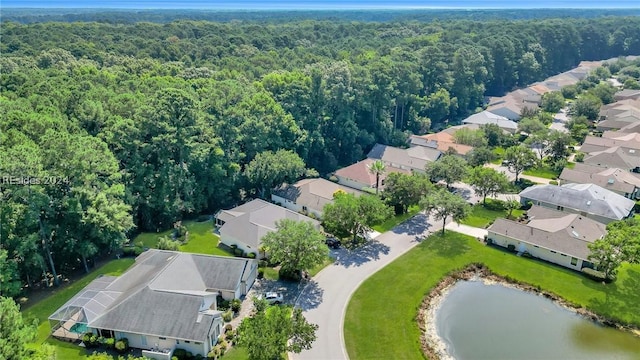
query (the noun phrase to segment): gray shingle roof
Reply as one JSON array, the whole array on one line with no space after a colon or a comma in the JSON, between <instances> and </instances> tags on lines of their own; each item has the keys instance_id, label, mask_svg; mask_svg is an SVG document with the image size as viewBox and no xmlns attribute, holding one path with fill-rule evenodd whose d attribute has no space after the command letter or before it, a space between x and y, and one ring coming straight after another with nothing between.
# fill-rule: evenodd
<instances>
[{"instance_id":1,"label":"gray shingle roof","mask_svg":"<svg viewBox=\"0 0 640 360\"><path fill-rule=\"evenodd\" d=\"M584 163L590 165L613 168L618 168L630 170L640 166L640 150L632 149L626 149L617 145L616 147L610 148L606 150L591 153L586 157L584 159Z\"/></svg>"},{"instance_id":2,"label":"gray shingle roof","mask_svg":"<svg viewBox=\"0 0 640 360\"><path fill-rule=\"evenodd\" d=\"M488 111L482 111L482 112L472 115L462 121L464 125L465 124L476 124L480 125L489 124L497 124L500 128L512 131L515 131L517 128L517 123L506 118L506 117L494 114Z\"/></svg>"},{"instance_id":3,"label":"gray shingle roof","mask_svg":"<svg viewBox=\"0 0 640 360\"><path fill-rule=\"evenodd\" d=\"M539 201L576 210L611 219L619 220L627 217L635 205L634 201L617 194L594 184L567 184L562 186L550 185L536 185L523 190L520 194L521 199L526 200Z\"/></svg>"},{"instance_id":4,"label":"gray shingle roof","mask_svg":"<svg viewBox=\"0 0 640 360\"><path fill-rule=\"evenodd\" d=\"M636 186L623 181L620 181L618 177L615 173L604 175L605 174L583 172L568 168L564 168L559 177L559 179L566 183L594 184L606 189L616 192L627 193L632 194Z\"/></svg>"},{"instance_id":5,"label":"gray shingle roof","mask_svg":"<svg viewBox=\"0 0 640 360\"><path fill-rule=\"evenodd\" d=\"M276 231L276 222L283 219L289 219L297 221L308 221L319 227L319 222L306 216L277 205L269 203L260 199L256 199L232 209L219 212L215 217L224 221L224 225L219 229L220 235L227 235L245 243L255 249L259 249L260 241L268 232Z\"/></svg>"},{"instance_id":6,"label":"gray shingle roof","mask_svg":"<svg viewBox=\"0 0 640 360\"><path fill-rule=\"evenodd\" d=\"M577 214L569 214L534 206L528 211L529 223L523 223L499 218L488 228L489 236L493 233L498 234L564 254L582 259L587 259L589 254L588 244L593 242L606 234L606 225Z\"/></svg>"},{"instance_id":7,"label":"gray shingle roof","mask_svg":"<svg viewBox=\"0 0 640 360\"><path fill-rule=\"evenodd\" d=\"M204 341L215 318L220 316L219 312L201 308L204 297L215 296L219 290L235 290L254 265L256 260L205 255L150 249L136 258L136 263L118 278L104 277L95 280L54 313L51 319L61 320L58 315L73 310L79 306L83 312L91 315L84 320L89 327L199 341ZM93 301L102 304L99 308L93 306ZM88 297L92 301L85 301Z\"/></svg>"},{"instance_id":8,"label":"gray shingle roof","mask_svg":"<svg viewBox=\"0 0 640 360\"><path fill-rule=\"evenodd\" d=\"M333 182L322 178L316 178L312 179L303 179L294 184L285 184L275 189L272 194L283 198L302 206L322 211L325 205L333 202L333 196L335 192L340 190L359 196L362 192ZM374 184L375 182L375 174L374 177Z\"/></svg>"},{"instance_id":9,"label":"gray shingle roof","mask_svg":"<svg viewBox=\"0 0 640 360\"><path fill-rule=\"evenodd\" d=\"M394 147L380 144L376 144L368 154L368 158L375 159L379 159L394 167L398 167L418 170L423 171L427 163L437 160L442 154L442 152L436 149L428 147L420 146L404 149Z\"/></svg>"}]
</instances>

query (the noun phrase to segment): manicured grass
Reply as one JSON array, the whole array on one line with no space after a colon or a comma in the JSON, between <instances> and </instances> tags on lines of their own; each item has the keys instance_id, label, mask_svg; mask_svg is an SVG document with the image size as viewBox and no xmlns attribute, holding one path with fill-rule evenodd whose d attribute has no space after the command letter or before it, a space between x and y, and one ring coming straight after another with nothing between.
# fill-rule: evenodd
<instances>
[{"instance_id":1,"label":"manicured grass","mask_svg":"<svg viewBox=\"0 0 640 360\"><path fill-rule=\"evenodd\" d=\"M524 171L523 173L524 175L533 176L549 179L554 180L552 179L556 179L559 175L559 173L546 166L541 167L533 168Z\"/></svg>"},{"instance_id":2,"label":"manicured grass","mask_svg":"<svg viewBox=\"0 0 640 360\"><path fill-rule=\"evenodd\" d=\"M125 258L110 261L92 272L68 285L52 290L50 296L34 304L27 304L23 310L23 315L28 318L36 318L39 322L37 338L35 342L39 344L46 340L50 332L50 326L48 321L48 317L67 301L88 284L100 275L108 275L117 276L121 274L131 266L134 262L134 258Z\"/></svg>"},{"instance_id":3,"label":"manicured grass","mask_svg":"<svg viewBox=\"0 0 640 360\"><path fill-rule=\"evenodd\" d=\"M605 285L591 280L573 271L531 259L521 257L486 246L471 237L447 231L443 239L439 234L432 235L421 244L376 273L357 289L348 306L345 318L344 333L347 350L351 359L424 359L420 346L420 331L416 322L416 316L423 297L448 273L472 263L482 262L497 274L510 277L558 294L570 302L584 306L602 315L628 323L640 325L640 273L640 265L625 265L620 268L617 282Z\"/></svg>"},{"instance_id":4,"label":"manicured grass","mask_svg":"<svg viewBox=\"0 0 640 360\"><path fill-rule=\"evenodd\" d=\"M184 245L180 245L180 251L204 254L226 256L234 256L218 247L219 237L213 231L213 221L200 222L192 221L186 221L182 224L186 226L189 233L189 241ZM143 233L138 235L131 243L136 244L142 242L144 247L151 248L156 248L157 243L159 238L163 236L170 236L173 230L168 230L160 233Z\"/></svg>"},{"instance_id":5,"label":"manicured grass","mask_svg":"<svg viewBox=\"0 0 640 360\"><path fill-rule=\"evenodd\" d=\"M410 206L407 213L394 216L386 221L380 224L373 226L373 230L383 233L390 230L399 224L417 214L420 210L418 206Z\"/></svg>"},{"instance_id":6,"label":"manicured grass","mask_svg":"<svg viewBox=\"0 0 640 360\"><path fill-rule=\"evenodd\" d=\"M226 352L222 358L225 360L247 360L249 357L248 353L246 349L246 348L235 346L230 349L230 350Z\"/></svg>"},{"instance_id":7,"label":"manicured grass","mask_svg":"<svg viewBox=\"0 0 640 360\"><path fill-rule=\"evenodd\" d=\"M270 280L279 280L279 272L277 269L270 267L266 267L264 268L264 278Z\"/></svg>"},{"instance_id":8,"label":"manicured grass","mask_svg":"<svg viewBox=\"0 0 640 360\"><path fill-rule=\"evenodd\" d=\"M471 214L460 223L475 227L484 228L488 227L496 218L506 218L508 211L503 209L500 201L487 198L485 206L482 202L474 205L473 206ZM522 215L525 211L520 209L512 211L512 217L516 218Z\"/></svg>"},{"instance_id":9,"label":"manicured grass","mask_svg":"<svg viewBox=\"0 0 640 360\"><path fill-rule=\"evenodd\" d=\"M233 255L218 247L219 241L220 241L219 236L213 233L213 221L207 221L205 222L184 222L189 232L189 241L184 245L180 245L180 251L203 254L226 256L233 256Z\"/></svg>"}]
</instances>

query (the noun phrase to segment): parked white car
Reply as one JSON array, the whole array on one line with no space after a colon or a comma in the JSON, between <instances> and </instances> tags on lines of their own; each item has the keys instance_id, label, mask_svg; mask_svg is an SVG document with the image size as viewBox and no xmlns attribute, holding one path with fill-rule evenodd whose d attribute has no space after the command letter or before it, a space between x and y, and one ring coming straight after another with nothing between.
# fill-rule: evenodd
<instances>
[{"instance_id":1,"label":"parked white car","mask_svg":"<svg viewBox=\"0 0 640 360\"><path fill-rule=\"evenodd\" d=\"M279 293L275 292L268 292L264 294L259 298L265 299L269 304L279 304L283 302L283 295Z\"/></svg>"}]
</instances>

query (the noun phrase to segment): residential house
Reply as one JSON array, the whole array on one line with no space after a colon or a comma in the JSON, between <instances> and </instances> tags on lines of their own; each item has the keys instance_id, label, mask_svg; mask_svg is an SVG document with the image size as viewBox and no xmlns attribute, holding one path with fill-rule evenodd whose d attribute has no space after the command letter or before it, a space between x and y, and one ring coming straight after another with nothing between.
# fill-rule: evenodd
<instances>
[{"instance_id":1,"label":"residential house","mask_svg":"<svg viewBox=\"0 0 640 360\"><path fill-rule=\"evenodd\" d=\"M491 112L487 111L483 111L472 115L462 121L463 124L478 124L476 125L494 124L498 125L502 129L507 131L510 133L516 133L517 129L517 123L503 116L497 115Z\"/></svg>"},{"instance_id":2,"label":"residential house","mask_svg":"<svg viewBox=\"0 0 640 360\"><path fill-rule=\"evenodd\" d=\"M410 146L422 146L435 148L444 153L450 151L455 151L457 154L464 155L471 151L474 147L467 145L455 143L454 135L444 131L432 134L420 135L412 135L410 138Z\"/></svg>"},{"instance_id":3,"label":"residential house","mask_svg":"<svg viewBox=\"0 0 640 360\"><path fill-rule=\"evenodd\" d=\"M72 340L81 338L83 333L90 332L108 338L120 339L127 338L130 347L141 349L145 358L170 360L175 348L182 348L196 355L206 356L216 343L223 330L222 313L217 310L217 296L230 300L246 295L257 276L257 261L250 259L204 255L151 249L137 257L133 266L120 276L102 276L91 282L49 317L53 336Z\"/></svg>"},{"instance_id":4,"label":"residential house","mask_svg":"<svg viewBox=\"0 0 640 360\"><path fill-rule=\"evenodd\" d=\"M612 132L608 132L607 137L603 136L602 137L594 136L587 136L580 148L580 151L588 154L606 150L615 147L620 147L628 149L640 149L640 134L636 133L618 133L617 136L612 136Z\"/></svg>"},{"instance_id":5,"label":"residential house","mask_svg":"<svg viewBox=\"0 0 640 360\"><path fill-rule=\"evenodd\" d=\"M564 168L558 179L561 185L567 183L590 184L594 184L618 194L631 199L636 199L640 194L640 177L635 174L628 171L616 168L611 168L589 167L595 171L582 171L574 169Z\"/></svg>"},{"instance_id":6,"label":"residential house","mask_svg":"<svg viewBox=\"0 0 640 360\"><path fill-rule=\"evenodd\" d=\"M418 146L405 149L379 144L376 144L368 154L367 158L382 160L387 167L413 171L424 172L427 164L436 161L443 153L437 149L422 146Z\"/></svg>"},{"instance_id":7,"label":"residential house","mask_svg":"<svg viewBox=\"0 0 640 360\"><path fill-rule=\"evenodd\" d=\"M341 191L359 196L362 192L349 187L343 186L322 178L314 178L312 179L303 179L294 184L285 184L273 190L271 198L272 201L290 210L305 214L312 214L318 218L322 217L323 209L325 205L333 202L333 197L336 192Z\"/></svg>"},{"instance_id":8,"label":"residential house","mask_svg":"<svg viewBox=\"0 0 640 360\"><path fill-rule=\"evenodd\" d=\"M539 106L541 96L531 89L527 88L528 89L521 89L499 98L492 98L486 110L487 111L493 114L507 118L509 120L517 121L521 119L521 115L524 109L536 110Z\"/></svg>"},{"instance_id":9,"label":"residential house","mask_svg":"<svg viewBox=\"0 0 640 360\"><path fill-rule=\"evenodd\" d=\"M618 92L614 94L614 98L616 101L627 100L640 100L640 90L630 89L626 89Z\"/></svg>"},{"instance_id":10,"label":"residential house","mask_svg":"<svg viewBox=\"0 0 640 360\"><path fill-rule=\"evenodd\" d=\"M606 234L606 225L579 214L573 214L536 206L527 211L526 220L522 221L513 221L501 218L495 220L488 230L487 238L489 242L516 251L521 254L527 253L531 256L575 270L580 270L585 267L593 268L593 264L588 259L590 252L588 245L601 238Z\"/></svg>"},{"instance_id":11,"label":"residential house","mask_svg":"<svg viewBox=\"0 0 640 360\"><path fill-rule=\"evenodd\" d=\"M588 165L610 168L619 168L638 173L640 172L640 150L629 148L625 148L621 146L617 146L605 150L591 153L584 158L583 162Z\"/></svg>"},{"instance_id":12,"label":"residential house","mask_svg":"<svg viewBox=\"0 0 640 360\"><path fill-rule=\"evenodd\" d=\"M280 220L285 219L289 219L297 221L309 221L319 228L320 224L318 221L297 212L288 209L265 201L260 199L256 199L244 204L228 210L221 210L215 216L216 226L220 236L220 242L225 245L231 247L236 247L247 254L253 253L259 258L265 256L260 252L261 239L269 232L276 231L276 223Z\"/></svg>"},{"instance_id":13,"label":"residential house","mask_svg":"<svg viewBox=\"0 0 640 360\"><path fill-rule=\"evenodd\" d=\"M359 190L367 188L371 188L375 189L376 183L376 175L370 172L370 165L377 160L368 158L351 165L337 170L334 174L338 180L339 184L348 187ZM380 175L379 182L379 188L384 190L385 181L388 174L396 172L407 174L411 174L410 170L401 169L392 167L387 167L384 173Z\"/></svg>"},{"instance_id":14,"label":"residential house","mask_svg":"<svg viewBox=\"0 0 640 360\"><path fill-rule=\"evenodd\" d=\"M577 184L573 183L559 186L555 185L535 185L525 189L519 194L523 205L530 202L533 205L541 206L565 212L579 214L600 222L606 224L612 221L621 220L632 215L635 201L593 184Z\"/></svg>"}]
</instances>

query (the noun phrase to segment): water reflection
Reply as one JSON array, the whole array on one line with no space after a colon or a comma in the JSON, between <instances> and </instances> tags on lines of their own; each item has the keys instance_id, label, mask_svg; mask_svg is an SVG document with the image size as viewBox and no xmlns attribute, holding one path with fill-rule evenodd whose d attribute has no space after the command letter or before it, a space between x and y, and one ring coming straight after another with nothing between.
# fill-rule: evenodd
<instances>
[{"instance_id":1,"label":"water reflection","mask_svg":"<svg viewBox=\"0 0 640 360\"><path fill-rule=\"evenodd\" d=\"M538 295L499 285L487 285L479 281L461 281L453 287L442 303L436 317L438 335L446 343L449 354L458 359L619 359L640 359L640 339L628 333L598 325L560 306L552 301Z\"/></svg>"}]
</instances>

